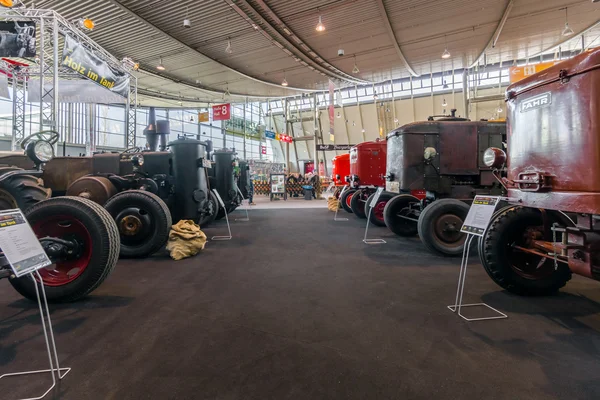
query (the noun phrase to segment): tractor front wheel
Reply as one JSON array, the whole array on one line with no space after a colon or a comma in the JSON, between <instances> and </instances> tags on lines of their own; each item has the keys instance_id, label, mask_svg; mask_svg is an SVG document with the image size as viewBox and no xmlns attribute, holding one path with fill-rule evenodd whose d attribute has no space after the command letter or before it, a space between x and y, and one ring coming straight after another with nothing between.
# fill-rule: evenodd
<instances>
[{"instance_id":1,"label":"tractor front wheel","mask_svg":"<svg viewBox=\"0 0 600 400\"><path fill-rule=\"evenodd\" d=\"M384 218L384 210L387 202L397 195L395 193L387 192L382 192L377 202L373 208L369 207L372 201L376 194L376 193L371 194L367 200L365 205L368 209L371 214L370 221L373 225L382 227L386 226Z\"/></svg>"},{"instance_id":2,"label":"tractor front wheel","mask_svg":"<svg viewBox=\"0 0 600 400\"><path fill-rule=\"evenodd\" d=\"M529 295L536 296L553 294L565 285L571 278L571 272L566 264L560 263L555 267L554 260L541 256L520 250L516 246L523 248L531 248L534 240L551 241L555 240L560 242L562 238L562 232L555 232L556 238L544 228L544 224L547 228L557 221L562 225L570 225L568 218L560 218L558 214L546 211L545 214L547 219L546 225L542 213L539 209L517 206L512 206L504 209L494 215L488 228L479 242L479 254L484 268L493 281L506 290L521 295Z\"/></svg>"},{"instance_id":3,"label":"tractor front wheel","mask_svg":"<svg viewBox=\"0 0 600 400\"><path fill-rule=\"evenodd\" d=\"M362 219L366 219L367 217L366 213L367 209L367 199L369 198L369 194L367 190L363 189L364 190L358 190L352 197L350 203L350 207L352 211L358 218Z\"/></svg>"},{"instance_id":4,"label":"tractor front wheel","mask_svg":"<svg viewBox=\"0 0 600 400\"><path fill-rule=\"evenodd\" d=\"M466 234L462 233L460 230L469 211L469 205L461 201L454 199L440 199L427 206L420 214L418 222L418 233L424 245L432 252L448 256L457 256L462 254L466 238Z\"/></svg>"},{"instance_id":5,"label":"tractor front wheel","mask_svg":"<svg viewBox=\"0 0 600 400\"><path fill-rule=\"evenodd\" d=\"M383 215L386 226L393 232L400 236L408 237L416 235L418 231L417 226L417 222L420 210L420 203L419 199L411 195L405 194L397 195L388 201L384 208Z\"/></svg>"},{"instance_id":6,"label":"tractor front wheel","mask_svg":"<svg viewBox=\"0 0 600 400\"><path fill-rule=\"evenodd\" d=\"M209 194L206 206L205 207L204 213L199 220L199 226L202 228L208 225L216 219L219 208L219 204L217 199L215 195L212 191L209 191Z\"/></svg>"},{"instance_id":7,"label":"tractor front wheel","mask_svg":"<svg viewBox=\"0 0 600 400\"><path fill-rule=\"evenodd\" d=\"M103 282L113 270L118 260L120 243L118 230L111 215L99 205L87 199L66 196L54 198L40 202L28 209L25 213L27 219L38 238L53 238L77 242L78 246L77 252L59 260L50 266L39 270L48 301L53 302L68 302L75 301L89 294ZM29 299L36 300L36 289L29 275L24 277L10 279L10 283L20 294Z\"/></svg>"},{"instance_id":8,"label":"tractor front wheel","mask_svg":"<svg viewBox=\"0 0 600 400\"><path fill-rule=\"evenodd\" d=\"M347 189L342 195L340 198L340 202L342 206L342 208L348 212L349 213L353 213L351 206L352 196L358 191L355 189Z\"/></svg>"},{"instance_id":9,"label":"tractor front wheel","mask_svg":"<svg viewBox=\"0 0 600 400\"><path fill-rule=\"evenodd\" d=\"M130 190L121 192L109 199L105 206L106 210L112 215L120 232L121 246L120 257L137 258L146 257L163 248L166 244L172 224L171 214L167 206L161 198L154 194L143 190Z\"/></svg>"}]
</instances>

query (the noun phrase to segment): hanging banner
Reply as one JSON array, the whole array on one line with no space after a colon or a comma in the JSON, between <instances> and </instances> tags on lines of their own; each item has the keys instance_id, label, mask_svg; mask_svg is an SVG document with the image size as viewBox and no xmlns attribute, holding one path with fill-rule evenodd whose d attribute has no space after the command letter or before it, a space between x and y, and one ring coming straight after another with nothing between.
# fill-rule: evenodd
<instances>
[{"instance_id":1,"label":"hanging banner","mask_svg":"<svg viewBox=\"0 0 600 400\"><path fill-rule=\"evenodd\" d=\"M293 142L293 138L291 136L283 134L279 134L279 140L285 143L291 143Z\"/></svg>"},{"instance_id":2,"label":"hanging banner","mask_svg":"<svg viewBox=\"0 0 600 400\"><path fill-rule=\"evenodd\" d=\"M317 144L317 151L340 151L349 150L356 145L351 144L343 145L323 144Z\"/></svg>"},{"instance_id":3,"label":"hanging banner","mask_svg":"<svg viewBox=\"0 0 600 400\"><path fill-rule=\"evenodd\" d=\"M107 89L124 97L128 97L130 77L124 72L120 71L113 67L82 45L76 40L65 34L64 39L64 44L62 60L62 65L70 68L74 71L90 80Z\"/></svg>"},{"instance_id":4,"label":"hanging banner","mask_svg":"<svg viewBox=\"0 0 600 400\"><path fill-rule=\"evenodd\" d=\"M265 138L273 140L277 139L276 138L276 133L272 131L265 131Z\"/></svg>"},{"instance_id":5,"label":"hanging banner","mask_svg":"<svg viewBox=\"0 0 600 400\"><path fill-rule=\"evenodd\" d=\"M35 22L29 21L0 21L0 57L19 57L23 58L36 56L36 26Z\"/></svg>"},{"instance_id":6,"label":"hanging banner","mask_svg":"<svg viewBox=\"0 0 600 400\"><path fill-rule=\"evenodd\" d=\"M329 130L330 136L330 141L334 143L334 123L335 119L334 110L334 91L335 89L334 84L330 79L329 81L329 120L330 126Z\"/></svg>"},{"instance_id":7,"label":"hanging banner","mask_svg":"<svg viewBox=\"0 0 600 400\"><path fill-rule=\"evenodd\" d=\"M212 106L213 114L213 121L217 121L230 120L231 118L231 105L229 104L223 104L219 105L216 105Z\"/></svg>"},{"instance_id":8,"label":"hanging banner","mask_svg":"<svg viewBox=\"0 0 600 400\"><path fill-rule=\"evenodd\" d=\"M125 104L128 99L105 89L94 83L87 80L79 79L75 80L59 79L58 101L62 103L70 103ZM39 78L31 77L27 84L27 101L33 103L37 103L41 102L40 95L40 82ZM48 94L46 98L48 102L53 99L52 82L44 82L44 91Z\"/></svg>"},{"instance_id":9,"label":"hanging banner","mask_svg":"<svg viewBox=\"0 0 600 400\"><path fill-rule=\"evenodd\" d=\"M0 74L0 97L7 99L11 99L9 90L8 77L4 74Z\"/></svg>"},{"instance_id":10,"label":"hanging banner","mask_svg":"<svg viewBox=\"0 0 600 400\"><path fill-rule=\"evenodd\" d=\"M209 112L207 111L205 112L199 112L198 115L198 121L201 122L209 122Z\"/></svg>"},{"instance_id":11,"label":"hanging banner","mask_svg":"<svg viewBox=\"0 0 600 400\"><path fill-rule=\"evenodd\" d=\"M267 153L267 146L263 145L261 145L261 153L262 155L266 155Z\"/></svg>"},{"instance_id":12,"label":"hanging banner","mask_svg":"<svg viewBox=\"0 0 600 400\"><path fill-rule=\"evenodd\" d=\"M536 73L544 70L556 64L558 62L553 61L545 62L532 65L509 67L509 80L511 84L519 81L523 79L528 76L532 75Z\"/></svg>"}]
</instances>

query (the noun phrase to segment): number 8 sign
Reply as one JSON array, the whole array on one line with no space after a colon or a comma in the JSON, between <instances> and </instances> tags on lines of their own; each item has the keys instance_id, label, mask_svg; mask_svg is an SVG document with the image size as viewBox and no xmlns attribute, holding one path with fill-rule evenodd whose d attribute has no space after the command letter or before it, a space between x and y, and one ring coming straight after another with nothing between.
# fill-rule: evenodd
<instances>
[{"instance_id":1,"label":"number 8 sign","mask_svg":"<svg viewBox=\"0 0 600 400\"><path fill-rule=\"evenodd\" d=\"M230 119L230 109L231 105L229 104L220 104L222 105L218 105L212 106L213 114L213 121L231 120Z\"/></svg>"}]
</instances>

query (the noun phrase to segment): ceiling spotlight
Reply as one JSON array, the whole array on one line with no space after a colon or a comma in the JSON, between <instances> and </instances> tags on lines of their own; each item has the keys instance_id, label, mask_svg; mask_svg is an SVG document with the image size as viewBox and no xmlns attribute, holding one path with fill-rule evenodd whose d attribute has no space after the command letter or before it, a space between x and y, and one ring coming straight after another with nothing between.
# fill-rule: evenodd
<instances>
[{"instance_id":1,"label":"ceiling spotlight","mask_svg":"<svg viewBox=\"0 0 600 400\"><path fill-rule=\"evenodd\" d=\"M389 106L388 108L386 108L385 112L390 112Z\"/></svg>"},{"instance_id":2,"label":"ceiling spotlight","mask_svg":"<svg viewBox=\"0 0 600 400\"><path fill-rule=\"evenodd\" d=\"M190 118L190 122L194 122L194 118L192 115Z\"/></svg>"},{"instance_id":3,"label":"ceiling spotlight","mask_svg":"<svg viewBox=\"0 0 600 400\"><path fill-rule=\"evenodd\" d=\"M364 128L360 131L363 133L367 132L366 131Z\"/></svg>"},{"instance_id":4,"label":"ceiling spotlight","mask_svg":"<svg viewBox=\"0 0 600 400\"><path fill-rule=\"evenodd\" d=\"M377 100L378 98L377 92L375 90L373 97L374 100Z\"/></svg>"},{"instance_id":5,"label":"ceiling spotlight","mask_svg":"<svg viewBox=\"0 0 600 400\"><path fill-rule=\"evenodd\" d=\"M360 71L356 63L356 55L354 55L354 64L352 72L354 74L358 74Z\"/></svg>"},{"instance_id":6,"label":"ceiling spotlight","mask_svg":"<svg viewBox=\"0 0 600 400\"><path fill-rule=\"evenodd\" d=\"M91 19L87 18L82 18L76 21L79 27L85 30L90 31L94 29L95 25L95 24Z\"/></svg>"},{"instance_id":7,"label":"ceiling spotlight","mask_svg":"<svg viewBox=\"0 0 600 400\"><path fill-rule=\"evenodd\" d=\"M0 6L1 6L5 7L10 8L14 6L14 4L13 0L0 0Z\"/></svg>"},{"instance_id":8,"label":"ceiling spotlight","mask_svg":"<svg viewBox=\"0 0 600 400\"><path fill-rule=\"evenodd\" d=\"M356 125L354 120L352 123L352 126L355 126Z\"/></svg>"},{"instance_id":9,"label":"ceiling spotlight","mask_svg":"<svg viewBox=\"0 0 600 400\"><path fill-rule=\"evenodd\" d=\"M161 71L164 71L166 69L162 62L162 58L161 56L159 60L159 64L156 66L156 70L157 69Z\"/></svg>"},{"instance_id":10,"label":"ceiling spotlight","mask_svg":"<svg viewBox=\"0 0 600 400\"><path fill-rule=\"evenodd\" d=\"M226 53L230 54L234 53L233 52L231 44L230 38L228 38L227 41L227 45L225 51Z\"/></svg>"},{"instance_id":11,"label":"ceiling spotlight","mask_svg":"<svg viewBox=\"0 0 600 400\"><path fill-rule=\"evenodd\" d=\"M442 104L443 107L446 107L448 105L446 100L444 97Z\"/></svg>"},{"instance_id":12,"label":"ceiling spotlight","mask_svg":"<svg viewBox=\"0 0 600 400\"><path fill-rule=\"evenodd\" d=\"M338 110L337 117L337 118L341 118L341 115L339 111Z\"/></svg>"},{"instance_id":13,"label":"ceiling spotlight","mask_svg":"<svg viewBox=\"0 0 600 400\"><path fill-rule=\"evenodd\" d=\"M191 22L188 15L188 10L189 12L187 5L186 8L186 13L185 17L183 21L183 27L186 28L190 28L191 26Z\"/></svg>"},{"instance_id":14,"label":"ceiling spotlight","mask_svg":"<svg viewBox=\"0 0 600 400\"><path fill-rule=\"evenodd\" d=\"M565 7L565 23L564 28L562 32L562 36L569 36L574 34L574 32L570 27L568 23L568 9L569 8Z\"/></svg>"},{"instance_id":15,"label":"ceiling spotlight","mask_svg":"<svg viewBox=\"0 0 600 400\"><path fill-rule=\"evenodd\" d=\"M394 121L395 123L399 123L399 122L398 118L395 118Z\"/></svg>"},{"instance_id":16,"label":"ceiling spotlight","mask_svg":"<svg viewBox=\"0 0 600 400\"><path fill-rule=\"evenodd\" d=\"M316 27L316 31L321 32L325 31L325 27L323 23L322 22L322 17L320 14L319 19L319 21Z\"/></svg>"},{"instance_id":17,"label":"ceiling spotlight","mask_svg":"<svg viewBox=\"0 0 600 400\"><path fill-rule=\"evenodd\" d=\"M285 72L284 73L284 78L281 84L282 86L287 87L288 85L288 83L286 79Z\"/></svg>"}]
</instances>

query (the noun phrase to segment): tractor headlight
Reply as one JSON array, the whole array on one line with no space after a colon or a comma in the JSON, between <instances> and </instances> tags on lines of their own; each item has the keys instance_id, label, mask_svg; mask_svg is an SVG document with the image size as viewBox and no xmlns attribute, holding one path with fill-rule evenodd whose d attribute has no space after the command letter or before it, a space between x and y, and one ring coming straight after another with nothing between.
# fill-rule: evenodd
<instances>
[{"instance_id":1,"label":"tractor headlight","mask_svg":"<svg viewBox=\"0 0 600 400\"><path fill-rule=\"evenodd\" d=\"M433 147L426 147L424 151L424 159L428 161L434 158L437 154L437 150Z\"/></svg>"},{"instance_id":2,"label":"tractor headlight","mask_svg":"<svg viewBox=\"0 0 600 400\"><path fill-rule=\"evenodd\" d=\"M136 167L141 167L144 163L144 159L143 155L134 155L131 159L132 164Z\"/></svg>"},{"instance_id":3,"label":"tractor headlight","mask_svg":"<svg viewBox=\"0 0 600 400\"><path fill-rule=\"evenodd\" d=\"M491 148L486 149L483 155L483 162L487 167L494 168L501 168L505 164L506 160L506 153L502 150L498 148L494 147L489 147Z\"/></svg>"},{"instance_id":4,"label":"tractor headlight","mask_svg":"<svg viewBox=\"0 0 600 400\"><path fill-rule=\"evenodd\" d=\"M40 140L31 142L27 145L26 152L29 157L37 164L45 163L51 160L54 156L54 150L51 144L46 141Z\"/></svg>"}]
</instances>

